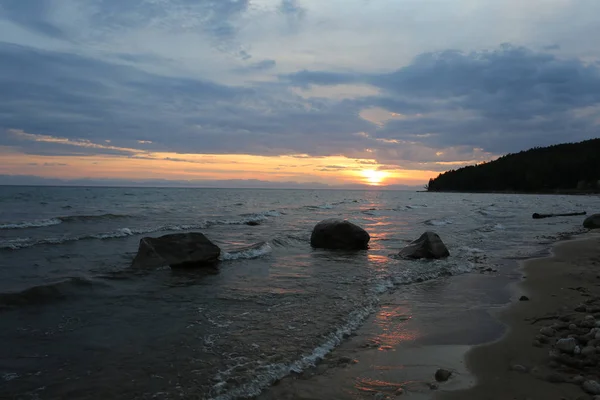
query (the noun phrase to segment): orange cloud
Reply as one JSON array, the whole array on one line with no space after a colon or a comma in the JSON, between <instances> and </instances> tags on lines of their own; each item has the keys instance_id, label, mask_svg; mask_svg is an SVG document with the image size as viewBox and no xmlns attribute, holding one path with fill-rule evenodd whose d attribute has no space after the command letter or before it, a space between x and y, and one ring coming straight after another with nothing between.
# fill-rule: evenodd
<instances>
[{"instance_id":1,"label":"orange cloud","mask_svg":"<svg viewBox=\"0 0 600 400\"><path fill-rule=\"evenodd\" d=\"M438 173L429 171L396 169L392 166L379 164L376 160L367 158L360 159L337 155L322 157L313 157L303 154L268 156L241 154L186 154L166 152L152 152L138 149L95 143L88 140L30 134L20 130L10 130L9 133L20 139L29 141L55 143L67 146L116 151L123 154L57 155L31 155L20 152L8 147L0 147L3 162L0 166L0 174L19 175L33 175L49 178L74 179L86 178L99 179L137 179L206 180L252 179L280 182L293 181L300 183L316 182L334 185L339 184L361 184L378 186L383 185L404 184L419 185ZM148 143L140 140L141 145Z\"/></svg>"}]
</instances>

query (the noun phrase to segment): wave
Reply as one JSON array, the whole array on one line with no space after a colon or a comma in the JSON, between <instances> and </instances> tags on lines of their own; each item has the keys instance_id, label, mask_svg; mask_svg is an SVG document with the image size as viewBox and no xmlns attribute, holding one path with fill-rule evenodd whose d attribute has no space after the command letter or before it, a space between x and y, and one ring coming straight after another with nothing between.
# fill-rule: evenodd
<instances>
[{"instance_id":1,"label":"wave","mask_svg":"<svg viewBox=\"0 0 600 400\"><path fill-rule=\"evenodd\" d=\"M28 221L14 223L2 224L0 226L0 230L19 229L35 228L40 227L44 227L56 225L61 224L63 221L59 218L51 218L47 219Z\"/></svg>"},{"instance_id":2,"label":"wave","mask_svg":"<svg viewBox=\"0 0 600 400\"><path fill-rule=\"evenodd\" d=\"M253 214L248 214L238 219L225 219L207 220L194 224L168 225L140 228L131 228L125 227L109 232L67 237L55 237L39 239L23 238L16 238L3 241L0 241L0 249L13 250L18 250L39 245L55 245L84 240L90 240L94 239L101 240L119 239L135 235L140 235L161 232L173 232L206 229L212 226L221 225L245 225L251 223L259 223L268 219L268 216L276 216L281 214L275 211L266 211L268 212Z\"/></svg>"},{"instance_id":3,"label":"wave","mask_svg":"<svg viewBox=\"0 0 600 400\"><path fill-rule=\"evenodd\" d=\"M329 203L325 203L327 204L317 205L309 205L302 207L304 208L313 210L328 209L333 209L334 207L335 206ZM336 203L339 204L343 204L341 203Z\"/></svg>"},{"instance_id":4,"label":"wave","mask_svg":"<svg viewBox=\"0 0 600 400\"><path fill-rule=\"evenodd\" d=\"M78 290L84 290L87 294L91 288L100 284L87 279L79 277L71 277L58 282L34 286L18 292L10 292L0 293L0 306L10 307L19 306L41 304L46 304L50 302L62 300L71 295L75 295Z\"/></svg>"},{"instance_id":5,"label":"wave","mask_svg":"<svg viewBox=\"0 0 600 400\"><path fill-rule=\"evenodd\" d=\"M224 261L236 260L241 259L252 259L261 257L266 255L272 252L271 246L266 242L261 242L253 245L228 252L222 252L220 259Z\"/></svg>"},{"instance_id":6,"label":"wave","mask_svg":"<svg viewBox=\"0 0 600 400\"><path fill-rule=\"evenodd\" d=\"M420 205L406 205L405 207L408 209L414 209L427 208L428 206L424 204Z\"/></svg>"},{"instance_id":7,"label":"wave","mask_svg":"<svg viewBox=\"0 0 600 400\"><path fill-rule=\"evenodd\" d=\"M254 379L250 382L233 389L227 390L226 386L227 380L231 378L237 366L224 371L220 371L213 379L216 383L213 387L214 396L210 400L233 400L241 398L252 398L257 396L268 386L292 373L300 373L305 370L314 366L335 348L341 344L343 340L359 328L369 315L375 311L376 299L370 303L363 306L355 310L349 315L344 324L338 327L333 331L324 337L323 342L311 352L304 355L290 364L277 363L277 364L260 365L254 369Z\"/></svg>"},{"instance_id":8,"label":"wave","mask_svg":"<svg viewBox=\"0 0 600 400\"><path fill-rule=\"evenodd\" d=\"M415 260L407 261L396 255L391 255L390 258L399 260L398 269L391 269L391 272L385 277L379 277L373 288L376 294L378 295L398 286L408 285L427 281L443 277L460 275L474 271L474 265L472 262L459 259L455 260ZM406 262L413 263L419 263L418 268L406 268Z\"/></svg>"},{"instance_id":9,"label":"wave","mask_svg":"<svg viewBox=\"0 0 600 400\"><path fill-rule=\"evenodd\" d=\"M290 234L286 234L272 239L270 242L273 246L280 247L291 247L295 246L299 244L305 244L310 242L310 232L303 232L305 233Z\"/></svg>"},{"instance_id":10,"label":"wave","mask_svg":"<svg viewBox=\"0 0 600 400\"><path fill-rule=\"evenodd\" d=\"M99 215L82 215L62 216L46 219L42 219L3 224L0 225L0 230L19 229L23 229L44 227L56 225L63 223L80 222L126 218L130 215L106 214L101 214Z\"/></svg>"},{"instance_id":11,"label":"wave","mask_svg":"<svg viewBox=\"0 0 600 400\"><path fill-rule=\"evenodd\" d=\"M453 224L453 223L450 219L446 218L441 218L443 219L433 219L427 220L423 222L425 225L434 226L443 226Z\"/></svg>"},{"instance_id":12,"label":"wave","mask_svg":"<svg viewBox=\"0 0 600 400\"><path fill-rule=\"evenodd\" d=\"M106 213L108 214L90 215L74 215L70 216L58 217L61 221L66 222L82 222L91 221L106 220L119 219L131 217L130 215L118 214Z\"/></svg>"}]
</instances>

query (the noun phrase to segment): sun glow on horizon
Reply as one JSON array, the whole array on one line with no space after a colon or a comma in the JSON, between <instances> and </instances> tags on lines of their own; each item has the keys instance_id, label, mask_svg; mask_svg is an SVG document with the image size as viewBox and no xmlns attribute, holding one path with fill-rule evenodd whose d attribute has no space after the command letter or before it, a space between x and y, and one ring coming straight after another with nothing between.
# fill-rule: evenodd
<instances>
[{"instance_id":1,"label":"sun glow on horizon","mask_svg":"<svg viewBox=\"0 0 600 400\"><path fill-rule=\"evenodd\" d=\"M98 143L82 139L72 139L55 136L31 134L21 130L8 130L8 134L18 141L30 141L62 147L68 154L24 154L18 147L0 146L0 175L19 175L68 180L81 179L159 180L203 181L252 180L287 183L339 185L362 185L375 187L400 184L417 185L427 181L436 172L424 170L408 169L378 163L377 158L366 158L348 157L344 155L313 156L305 154L271 155L234 154L203 154L154 151L128 144Z\"/></svg>"},{"instance_id":2,"label":"sun glow on horizon","mask_svg":"<svg viewBox=\"0 0 600 400\"><path fill-rule=\"evenodd\" d=\"M368 169L360 171L361 175L365 178L364 181L367 185L378 186L390 175L385 171L371 169Z\"/></svg>"}]
</instances>

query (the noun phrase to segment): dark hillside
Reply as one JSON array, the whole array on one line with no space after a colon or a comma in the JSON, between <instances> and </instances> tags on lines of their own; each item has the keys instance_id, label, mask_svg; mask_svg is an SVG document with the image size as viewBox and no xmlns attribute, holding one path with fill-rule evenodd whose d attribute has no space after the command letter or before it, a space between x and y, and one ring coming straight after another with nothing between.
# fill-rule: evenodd
<instances>
[{"instance_id":1,"label":"dark hillside","mask_svg":"<svg viewBox=\"0 0 600 400\"><path fill-rule=\"evenodd\" d=\"M449 191L522 192L542 193L563 192L600 192L600 139L593 139L577 143L569 143L540 148L539 147L513 154L509 154L490 162L449 171L441 174L436 178L430 180L427 186L427 191Z\"/></svg>"}]
</instances>

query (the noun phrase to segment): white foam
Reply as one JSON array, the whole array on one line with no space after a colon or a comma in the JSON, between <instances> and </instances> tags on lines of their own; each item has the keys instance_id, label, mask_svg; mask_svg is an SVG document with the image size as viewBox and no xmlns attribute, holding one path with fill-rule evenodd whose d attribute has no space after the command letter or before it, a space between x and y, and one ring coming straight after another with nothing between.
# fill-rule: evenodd
<instances>
[{"instance_id":1,"label":"white foam","mask_svg":"<svg viewBox=\"0 0 600 400\"><path fill-rule=\"evenodd\" d=\"M21 222L15 223L4 224L0 225L0 230L19 229L33 228L51 226L60 224L62 223L61 219L53 218L52 219L48 219L28 221Z\"/></svg>"},{"instance_id":2,"label":"white foam","mask_svg":"<svg viewBox=\"0 0 600 400\"><path fill-rule=\"evenodd\" d=\"M406 208L409 209L414 209L427 208L427 205L423 204L424 205L406 205Z\"/></svg>"},{"instance_id":3,"label":"white foam","mask_svg":"<svg viewBox=\"0 0 600 400\"><path fill-rule=\"evenodd\" d=\"M15 373L6 373L2 374L2 379L5 381L10 381L16 379L17 379L21 376L19 374Z\"/></svg>"},{"instance_id":4,"label":"white foam","mask_svg":"<svg viewBox=\"0 0 600 400\"><path fill-rule=\"evenodd\" d=\"M266 242L259 246L246 249L243 249L239 251L223 252L220 257L223 261L242 259L251 259L261 257L266 255L272 252L272 247Z\"/></svg>"},{"instance_id":5,"label":"white foam","mask_svg":"<svg viewBox=\"0 0 600 400\"><path fill-rule=\"evenodd\" d=\"M352 312L345 324L326 336L324 342L310 353L303 356L299 359L290 364L274 364L264 365L256 368L253 381L239 387L227 391L226 385L226 381L236 367L248 364L239 364L225 371L219 372L215 378L218 382L212 387L217 396L212 397L212 400L231 400L257 396L261 393L263 389L269 386L274 382L294 372L299 373L308 368L313 366L342 342L345 336L349 335L359 327L363 322L375 309L375 301L373 303Z\"/></svg>"},{"instance_id":6,"label":"white foam","mask_svg":"<svg viewBox=\"0 0 600 400\"><path fill-rule=\"evenodd\" d=\"M435 220L437 219L431 219L424 222L425 225L438 226L443 226L452 224L454 223L450 220L446 218L442 218L444 219Z\"/></svg>"}]
</instances>

